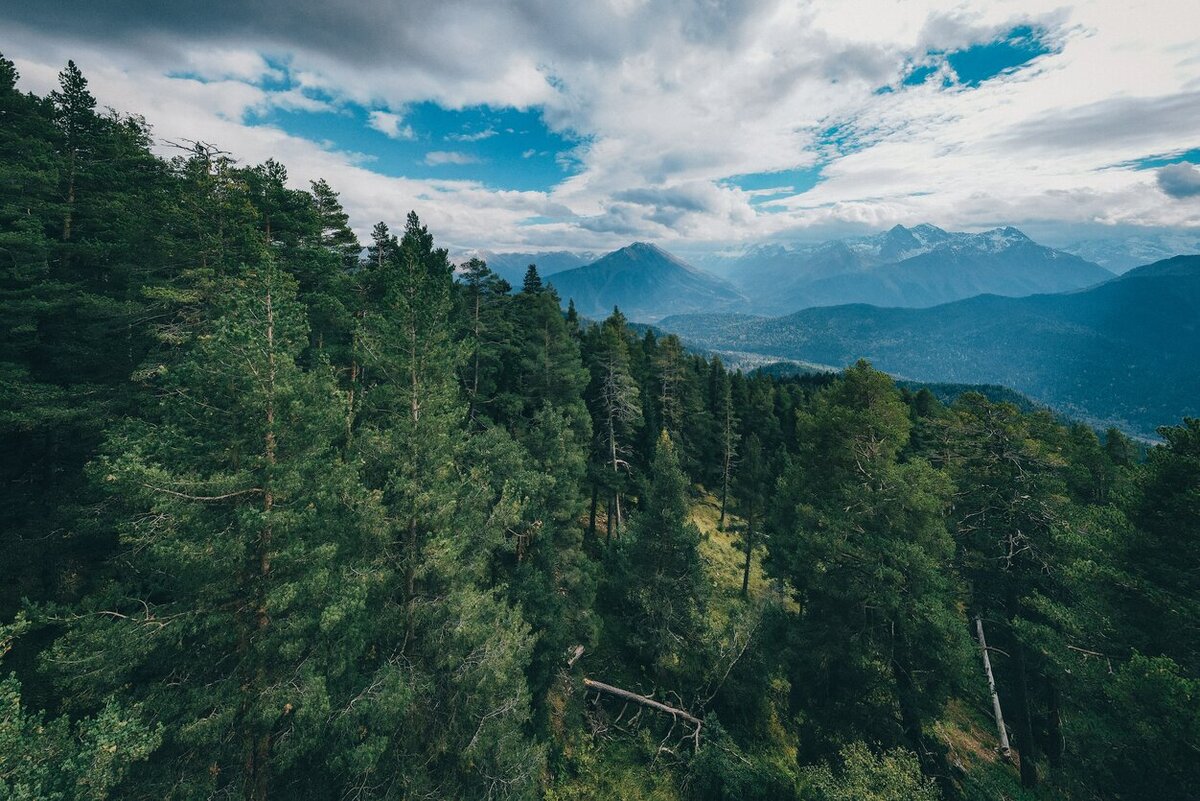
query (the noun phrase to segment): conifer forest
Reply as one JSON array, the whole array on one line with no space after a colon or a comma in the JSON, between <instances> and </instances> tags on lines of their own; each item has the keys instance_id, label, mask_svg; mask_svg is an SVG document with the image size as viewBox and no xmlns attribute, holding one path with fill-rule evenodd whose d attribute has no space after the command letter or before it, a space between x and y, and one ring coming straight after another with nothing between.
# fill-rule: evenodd
<instances>
[{"instance_id":1,"label":"conifer forest","mask_svg":"<svg viewBox=\"0 0 1200 801\"><path fill-rule=\"evenodd\" d=\"M166 157L142 118L101 108L73 62L46 97L21 91L13 62L0 61L0 799L543 799L893 801L1194 799L1200 789L1200 419L1182 419L1145 441L969 390L946 397L856 363L837 373L736 369L614 309L602 320L580 315L532 263L514 286L477 257L455 264L417 214L382 222L360 243L332 185L293 188L284 163L247 164L208 141L176 141Z\"/></svg>"}]
</instances>

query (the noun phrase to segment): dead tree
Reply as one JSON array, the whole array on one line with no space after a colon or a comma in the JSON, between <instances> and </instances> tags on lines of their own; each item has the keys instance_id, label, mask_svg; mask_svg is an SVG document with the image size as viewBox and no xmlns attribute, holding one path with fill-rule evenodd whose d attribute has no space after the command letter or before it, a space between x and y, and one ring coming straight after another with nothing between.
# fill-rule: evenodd
<instances>
[{"instance_id":1,"label":"dead tree","mask_svg":"<svg viewBox=\"0 0 1200 801\"><path fill-rule=\"evenodd\" d=\"M648 697L584 677L583 682L585 688L614 696L628 702L633 702L643 706L671 716L674 721L682 720L693 725L695 729L687 737L693 741L694 748L698 752L703 721L684 710L661 703Z\"/></svg>"},{"instance_id":2,"label":"dead tree","mask_svg":"<svg viewBox=\"0 0 1200 801\"><path fill-rule=\"evenodd\" d=\"M1011 759L1011 750L1003 718L999 696L996 687L983 627L981 617L977 615L975 620L977 634L986 675L995 718L999 735L999 752L1006 759Z\"/></svg>"}]
</instances>

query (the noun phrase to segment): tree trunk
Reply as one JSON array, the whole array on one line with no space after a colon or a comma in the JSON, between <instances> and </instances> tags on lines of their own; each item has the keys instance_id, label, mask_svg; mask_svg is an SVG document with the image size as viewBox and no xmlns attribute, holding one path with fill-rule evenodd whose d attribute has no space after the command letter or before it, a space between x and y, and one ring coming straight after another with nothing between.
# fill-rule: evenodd
<instances>
[{"instance_id":1,"label":"tree trunk","mask_svg":"<svg viewBox=\"0 0 1200 801\"><path fill-rule=\"evenodd\" d=\"M607 501L606 528L606 534L605 545L609 546L611 542L613 534L613 499L611 495Z\"/></svg>"},{"instance_id":2,"label":"tree trunk","mask_svg":"<svg viewBox=\"0 0 1200 801\"><path fill-rule=\"evenodd\" d=\"M726 510L728 493L728 472L725 471L722 490L719 521L718 522L718 531L724 531L725 525Z\"/></svg>"},{"instance_id":3,"label":"tree trunk","mask_svg":"<svg viewBox=\"0 0 1200 801\"><path fill-rule=\"evenodd\" d=\"M73 149L69 159L66 204L62 233L62 242L70 241L72 236L73 208L75 200L76 168L77 155Z\"/></svg>"},{"instance_id":4,"label":"tree trunk","mask_svg":"<svg viewBox=\"0 0 1200 801\"><path fill-rule=\"evenodd\" d=\"M473 424L477 408L477 402L480 372L480 326L480 298L481 292L477 289L475 295L473 330L474 341L472 385L470 393L467 418L468 424Z\"/></svg>"},{"instance_id":5,"label":"tree trunk","mask_svg":"<svg viewBox=\"0 0 1200 801\"><path fill-rule=\"evenodd\" d=\"M1000 700L995 683L981 617L977 615L975 620L977 635L979 643L993 709L994 718L998 727L999 745L999 751L1002 756L1007 759L1011 758L1011 749L1003 717Z\"/></svg>"},{"instance_id":6,"label":"tree trunk","mask_svg":"<svg viewBox=\"0 0 1200 801\"><path fill-rule=\"evenodd\" d=\"M619 463L615 433L615 409L610 409L607 418L609 453L610 463L614 478L614 487L619 473ZM619 492L614 488L613 501L610 505L608 530L610 539L614 531L614 523L612 518L614 511L616 516L615 525L615 533L619 538L620 522Z\"/></svg>"},{"instance_id":7,"label":"tree trunk","mask_svg":"<svg viewBox=\"0 0 1200 801\"><path fill-rule=\"evenodd\" d=\"M722 479L722 490L720 514L718 525L718 530L724 530L729 489L732 468L733 450L733 440L731 399L727 398L723 434Z\"/></svg>"},{"instance_id":8,"label":"tree trunk","mask_svg":"<svg viewBox=\"0 0 1200 801\"><path fill-rule=\"evenodd\" d=\"M588 530L589 538L594 541L596 534L597 508L598 504L598 496L599 488L597 483L593 482L592 487L590 510Z\"/></svg>"},{"instance_id":9,"label":"tree trunk","mask_svg":"<svg viewBox=\"0 0 1200 801\"><path fill-rule=\"evenodd\" d=\"M1063 729L1061 706L1061 694L1056 683L1051 680L1048 684L1049 706L1049 723L1047 756L1050 764L1056 768L1060 766L1065 752L1065 737Z\"/></svg>"},{"instance_id":10,"label":"tree trunk","mask_svg":"<svg viewBox=\"0 0 1200 801\"><path fill-rule=\"evenodd\" d=\"M1014 648L1014 661L1016 668L1016 687L1018 716L1017 735L1017 744L1020 757L1020 773L1022 786L1026 788L1037 787L1038 781L1036 746L1033 735L1027 676L1027 659L1024 647L1017 641Z\"/></svg>"},{"instance_id":11,"label":"tree trunk","mask_svg":"<svg viewBox=\"0 0 1200 801\"><path fill-rule=\"evenodd\" d=\"M754 509L750 507L747 522L746 543L744 567L741 594L743 598L747 598L748 594L749 582L751 569L754 531Z\"/></svg>"},{"instance_id":12,"label":"tree trunk","mask_svg":"<svg viewBox=\"0 0 1200 801\"><path fill-rule=\"evenodd\" d=\"M256 612L256 627L260 638L264 636L270 622L266 601L271 565L271 553L273 533L272 517L274 502L272 475L276 462L277 446L274 398L276 377L276 368L274 348L274 319L271 289L269 283L265 299L266 313L266 344L268 364L266 394L264 449L265 470L263 499L264 525L258 540L258 580ZM244 779L245 797L250 801L265 801L268 795L272 733L268 730L259 732L249 738L247 745L246 766L248 772ZM261 654L254 654L256 665L254 680L246 690L250 695L246 707L251 708L262 695L266 681L266 665Z\"/></svg>"}]
</instances>

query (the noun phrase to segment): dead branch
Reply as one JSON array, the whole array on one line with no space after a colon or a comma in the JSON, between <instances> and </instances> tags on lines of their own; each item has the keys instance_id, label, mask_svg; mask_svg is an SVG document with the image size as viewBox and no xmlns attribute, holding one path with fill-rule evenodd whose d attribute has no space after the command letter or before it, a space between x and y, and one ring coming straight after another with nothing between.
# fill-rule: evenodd
<instances>
[{"instance_id":1,"label":"dead branch","mask_svg":"<svg viewBox=\"0 0 1200 801\"><path fill-rule=\"evenodd\" d=\"M154 491L164 493L172 496L194 501L203 501L208 502L219 501L248 494L263 493L262 489L256 487L215 496L204 496L192 495L179 492L164 488L157 487L143 482L142 486Z\"/></svg>"}]
</instances>

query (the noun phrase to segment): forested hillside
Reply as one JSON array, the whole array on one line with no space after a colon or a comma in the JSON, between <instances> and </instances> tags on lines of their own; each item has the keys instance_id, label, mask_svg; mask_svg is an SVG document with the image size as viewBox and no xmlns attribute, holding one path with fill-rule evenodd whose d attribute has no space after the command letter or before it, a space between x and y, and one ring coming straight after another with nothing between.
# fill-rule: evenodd
<instances>
[{"instance_id":1,"label":"forested hillside","mask_svg":"<svg viewBox=\"0 0 1200 801\"><path fill-rule=\"evenodd\" d=\"M475 259L455 268L418 217L376 225L364 255L331 186L291 187L282 164L242 165L213 145L195 141L167 161L151 153L152 134L139 118L101 112L73 64L49 98L21 93L12 63L0 59L0 553L0 797L19 799L874 799L1191 799L1200 781L1200 420L1180 420L1144 458L1120 431L1096 432L969 393L945 407L927 390L903 389L862 361L833 376L746 375L686 351L675 336L635 335L617 310L600 324L582 324L531 267L516 288Z\"/></svg>"},{"instance_id":2,"label":"forested hillside","mask_svg":"<svg viewBox=\"0 0 1200 801\"><path fill-rule=\"evenodd\" d=\"M690 345L721 350L745 351L836 366L867 356L879 369L913 380L980 384L996 383L1011 387L1071 417L1105 428L1115 425L1138 436L1153 437L1157 427L1200 411L1200 288L1200 255L1179 256L1135 269L1110 282L1082 291L1014 298L984 295L927 309L882 308L859 304L806 310L775 319L715 314L674 316L659 322L660 327L678 334Z\"/></svg>"}]
</instances>

